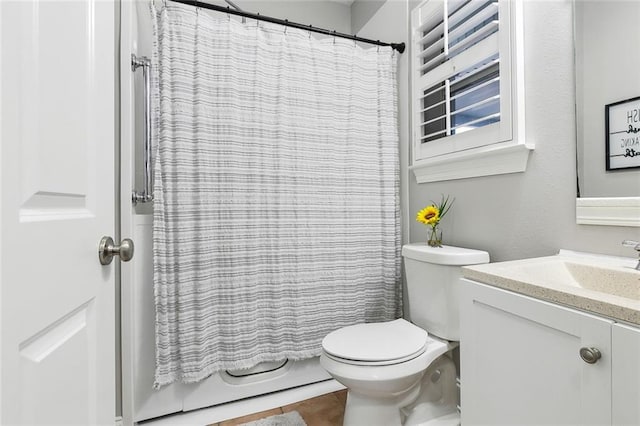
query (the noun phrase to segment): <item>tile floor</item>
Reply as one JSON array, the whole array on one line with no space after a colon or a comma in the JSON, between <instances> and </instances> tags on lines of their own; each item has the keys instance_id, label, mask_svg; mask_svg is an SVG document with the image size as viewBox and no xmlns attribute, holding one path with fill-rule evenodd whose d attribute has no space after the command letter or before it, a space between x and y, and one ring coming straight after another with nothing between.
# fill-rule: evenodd
<instances>
[{"instance_id":1,"label":"tile floor","mask_svg":"<svg viewBox=\"0 0 640 426\"><path fill-rule=\"evenodd\" d=\"M342 426L347 390L342 390L292 404L266 411L214 424L209 426L235 426L244 423L296 410L301 415L308 426Z\"/></svg>"}]
</instances>

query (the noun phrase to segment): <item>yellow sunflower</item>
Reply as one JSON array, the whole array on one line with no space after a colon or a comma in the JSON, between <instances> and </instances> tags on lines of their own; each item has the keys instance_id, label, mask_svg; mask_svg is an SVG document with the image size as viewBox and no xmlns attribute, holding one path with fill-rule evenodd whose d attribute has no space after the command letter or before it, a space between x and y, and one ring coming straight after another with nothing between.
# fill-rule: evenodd
<instances>
[{"instance_id":1,"label":"yellow sunflower","mask_svg":"<svg viewBox=\"0 0 640 426\"><path fill-rule=\"evenodd\" d=\"M426 225L434 225L438 223L440 219L440 212L438 208L434 205L430 205L423 209L418 212L415 220Z\"/></svg>"}]
</instances>

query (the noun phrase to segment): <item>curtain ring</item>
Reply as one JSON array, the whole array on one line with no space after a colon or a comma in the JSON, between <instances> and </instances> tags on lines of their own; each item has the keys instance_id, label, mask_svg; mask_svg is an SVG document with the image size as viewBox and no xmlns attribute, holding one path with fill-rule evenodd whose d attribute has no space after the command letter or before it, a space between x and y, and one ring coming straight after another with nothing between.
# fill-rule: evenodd
<instances>
[{"instance_id":1,"label":"curtain ring","mask_svg":"<svg viewBox=\"0 0 640 426\"><path fill-rule=\"evenodd\" d=\"M333 43L335 46L336 42L336 30L333 30Z\"/></svg>"},{"instance_id":2,"label":"curtain ring","mask_svg":"<svg viewBox=\"0 0 640 426\"><path fill-rule=\"evenodd\" d=\"M311 37L311 31L313 27L312 25L309 25L308 36L310 41Z\"/></svg>"},{"instance_id":3,"label":"curtain ring","mask_svg":"<svg viewBox=\"0 0 640 426\"><path fill-rule=\"evenodd\" d=\"M287 33L288 23L288 19L285 19L284 32L285 36Z\"/></svg>"}]
</instances>

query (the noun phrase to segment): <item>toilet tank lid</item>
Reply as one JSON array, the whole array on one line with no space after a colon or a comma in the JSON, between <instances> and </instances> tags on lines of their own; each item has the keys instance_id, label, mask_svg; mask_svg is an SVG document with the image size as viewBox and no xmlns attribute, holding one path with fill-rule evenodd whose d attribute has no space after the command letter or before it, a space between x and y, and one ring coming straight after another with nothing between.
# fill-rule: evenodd
<instances>
[{"instance_id":1,"label":"toilet tank lid","mask_svg":"<svg viewBox=\"0 0 640 426\"><path fill-rule=\"evenodd\" d=\"M402 255L406 258L434 264L447 265L454 265L459 266L489 263L489 254L485 251L444 245L441 247L431 247L424 243L405 244L402 249Z\"/></svg>"}]
</instances>

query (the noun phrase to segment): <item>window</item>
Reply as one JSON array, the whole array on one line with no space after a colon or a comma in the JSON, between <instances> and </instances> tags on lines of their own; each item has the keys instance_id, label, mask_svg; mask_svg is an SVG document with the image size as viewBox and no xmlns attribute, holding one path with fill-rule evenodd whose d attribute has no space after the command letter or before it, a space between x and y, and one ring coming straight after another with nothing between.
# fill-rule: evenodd
<instances>
[{"instance_id":1,"label":"window","mask_svg":"<svg viewBox=\"0 0 640 426\"><path fill-rule=\"evenodd\" d=\"M517 82L512 66L514 38L512 8L517 7L507 0L426 0L412 12L412 51L413 97L412 101L413 139L413 170L420 170L429 165L432 171L437 169L434 165L449 161L453 157L458 159L477 154L487 158L486 152L495 150L498 144L510 143L509 149L515 144L516 117L523 114L523 108L517 109L512 94L519 94L514 86ZM524 153L525 164L530 146L523 150L510 150ZM451 178L470 177L468 169L463 175ZM423 177L423 181L444 180ZM500 173L510 172L502 166ZM493 174L480 171L476 175ZM490 149L479 149L493 145Z\"/></svg>"}]
</instances>

